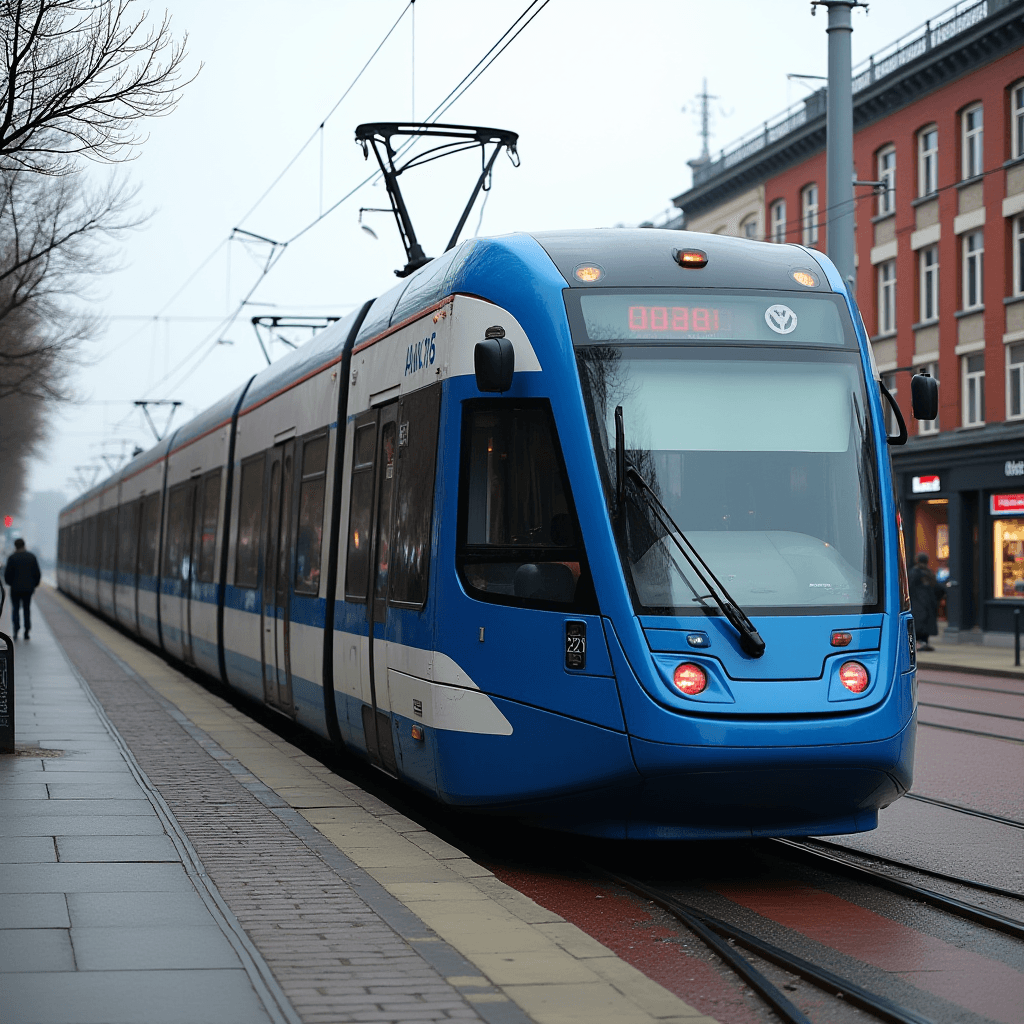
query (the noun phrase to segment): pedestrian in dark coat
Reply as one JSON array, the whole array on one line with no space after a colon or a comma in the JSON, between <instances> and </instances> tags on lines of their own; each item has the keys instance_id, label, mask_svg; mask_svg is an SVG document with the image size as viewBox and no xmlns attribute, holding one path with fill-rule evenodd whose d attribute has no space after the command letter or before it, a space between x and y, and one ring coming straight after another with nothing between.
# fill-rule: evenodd
<instances>
[{"instance_id":1,"label":"pedestrian in dark coat","mask_svg":"<svg viewBox=\"0 0 1024 1024\"><path fill-rule=\"evenodd\" d=\"M41 572L36 557L25 549L25 541L19 537L15 542L15 551L7 560L4 573L4 579L11 591L13 636L16 640L20 627L20 611L24 611L25 639L29 639L31 624L30 604L33 591L40 584Z\"/></svg>"},{"instance_id":2,"label":"pedestrian in dark coat","mask_svg":"<svg viewBox=\"0 0 1024 1024\"><path fill-rule=\"evenodd\" d=\"M930 651L935 650L928 642L928 638L938 633L937 616L939 601L944 594L944 589L928 566L928 554L920 551L916 558L916 563L909 573L909 588L916 635L919 650Z\"/></svg>"}]
</instances>

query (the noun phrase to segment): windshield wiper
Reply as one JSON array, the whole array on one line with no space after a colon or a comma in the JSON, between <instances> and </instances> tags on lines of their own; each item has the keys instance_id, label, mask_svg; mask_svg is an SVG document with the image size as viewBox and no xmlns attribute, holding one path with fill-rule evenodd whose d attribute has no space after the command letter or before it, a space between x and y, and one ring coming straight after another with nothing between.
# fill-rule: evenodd
<instances>
[{"instance_id":1,"label":"windshield wiper","mask_svg":"<svg viewBox=\"0 0 1024 1024\"><path fill-rule=\"evenodd\" d=\"M754 658L760 658L765 652L767 646L750 620L675 522L652 487L639 471L625 457L624 432L621 405L615 411L617 463L620 475L618 483L619 495L625 499L625 480L627 476L633 479L647 499L652 510L694 572L716 603L724 616L738 632L741 647L745 653Z\"/></svg>"}]
</instances>

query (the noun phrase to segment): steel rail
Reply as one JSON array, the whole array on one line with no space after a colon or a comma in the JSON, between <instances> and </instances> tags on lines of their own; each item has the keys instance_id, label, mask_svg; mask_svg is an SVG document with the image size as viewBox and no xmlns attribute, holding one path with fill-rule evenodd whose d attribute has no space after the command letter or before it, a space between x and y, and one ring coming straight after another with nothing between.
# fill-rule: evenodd
<instances>
[{"instance_id":1,"label":"steel rail","mask_svg":"<svg viewBox=\"0 0 1024 1024\"><path fill-rule=\"evenodd\" d=\"M910 864L876 854L866 852L822 839L805 840L813 848L821 846L867 858L874 861L934 878L995 895L1019 901L1024 901L1024 893L1017 892L997 886L955 876Z\"/></svg>"},{"instance_id":2,"label":"steel rail","mask_svg":"<svg viewBox=\"0 0 1024 1024\"><path fill-rule=\"evenodd\" d=\"M977 686L964 683L955 683L926 678L921 677L921 667L919 664L919 684L924 684L936 686L941 686L970 691L988 692L1014 696L1024 696L1021 691L1009 690L999 688L983 686Z\"/></svg>"},{"instance_id":3,"label":"steel rail","mask_svg":"<svg viewBox=\"0 0 1024 1024\"><path fill-rule=\"evenodd\" d=\"M684 903L658 888L600 867L591 865L592 869L622 887L650 900L674 916L704 940L707 932L735 942L761 958L804 978L823 990L841 996L848 1003L865 1010L890 1024L934 1024L930 1019L867 990L830 971L782 949L743 930ZM726 943L711 946L735 969L734 960L738 958L746 970L754 971L751 965ZM782 999L786 999L766 978L765 983ZM729 952L728 958L718 951L721 945ZM807 1019L797 1010L800 1020Z\"/></svg>"},{"instance_id":4,"label":"steel rail","mask_svg":"<svg viewBox=\"0 0 1024 1024\"><path fill-rule=\"evenodd\" d=\"M935 728L950 731L955 731L960 733L990 738L995 738L1014 743L1024 743L1024 739L1003 734L998 734L932 722L925 721L919 718L918 722L919 726Z\"/></svg>"},{"instance_id":5,"label":"steel rail","mask_svg":"<svg viewBox=\"0 0 1024 1024\"><path fill-rule=\"evenodd\" d=\"M917 704L921 707L926 707L945 710L960 714L968 714L1005 720L1020 722L1024 722L1024 716L1008 715L973 709L961 708L945 705L931 703L919 700Z\"/></svg>"},{"instance_id":6,"label":"steel rail","mask_svg":"<svg viewBox=\"0 0 1024 1024\"><path fill-rule=\"evenodd\" d=\"M668 896L650 888L639 882L595 865L588 865L590 869L602 875L619 886L652 900L679 920L714 952L759 995L788 1024L811 1024L808 1018L761 972L726 941L732 934L720 937L711 920L695 909L673 901Z\"/></svg>"},{"instance_id":7,"label":"steel rail","mask_svg":"<svg viewBox=\"0 0 1024 1024\"><path fill-rule=\"evenodd\" d=\"M913 793L906 793L902 798L926 803L995 822L1024 830L1024 822L996 815L955 804L942 800Z\"/></svg>"},{"instance_id":8,"label":"steel rail","mask_svg":"<svg viewBox=\"0 0 1024 1024\"><path fill-rule=\"evenodd\" d=\"M864 865L854 864L830 852L814 849L792 840L780 838L773 841L795 852L804 860L828 862L830 870L837 871L908 898L928 904L958 917L970 920L1024 941L1024 923L995 912L986 910L953 897L893 877L880 870Z\"/></svg>"}]
</instances>

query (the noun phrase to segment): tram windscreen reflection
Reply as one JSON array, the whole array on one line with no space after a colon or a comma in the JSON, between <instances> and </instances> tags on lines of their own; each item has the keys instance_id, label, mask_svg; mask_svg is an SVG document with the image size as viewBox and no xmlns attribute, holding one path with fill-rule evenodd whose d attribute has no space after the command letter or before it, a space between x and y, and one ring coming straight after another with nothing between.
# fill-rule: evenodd
<instances>
[{"instance_id":1,"label":"tram windscreen reflection","mask_svg":"<svg viewBox=\"0 0 1024 1024\"><path fill-rule=\"evenodd\" d=\"M614 416L616 405L623 407L626 455L656 490L673 518L743 608L762 612L838 607L866 610L878 605L878 503L863 381L857 359L837 353L826 362L795 357L745 358L744 349L733 349L729 358L702 358L705 350L665 347L654 348L595 346L577 349L579 368L598 455L606 461L606 482L614 482ZM627 565L640 610L680 613L702 607L703 588L643 501L629 501L627 512Z\"/></svg>"}]
</instances>

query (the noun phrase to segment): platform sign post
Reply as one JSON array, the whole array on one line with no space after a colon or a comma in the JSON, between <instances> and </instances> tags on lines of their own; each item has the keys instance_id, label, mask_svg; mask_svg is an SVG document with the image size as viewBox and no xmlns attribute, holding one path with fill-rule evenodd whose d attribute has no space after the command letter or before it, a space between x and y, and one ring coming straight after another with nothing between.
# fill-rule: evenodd
<instances>
[{"instance_id":1,"label":"platform sign post","mask_svg":"<svg viewBox=\"0 0 1024 1024\"><path fill-rule=\"evenodd\" d=\"M13 753L15 748L15 705L14 682L14 646L12 638L0 631L0 639L6 647L0 653L0 754Z\"/></svg>"},{"instance_id":2,"label":"platform sign post","mask_svg":"<svg viewBox=\"0 0 1024 1024\"><path fill-rule=\"evenodd\" d=\"M0 632L0 640L4 645L4 649L0 653L0 754L14 753L15 748L15 706L14 683L14 644L12 638L7 634ZM2 612L7 597L4 588L0 584L0 615Z\"/></svg>"}]
</instances>

